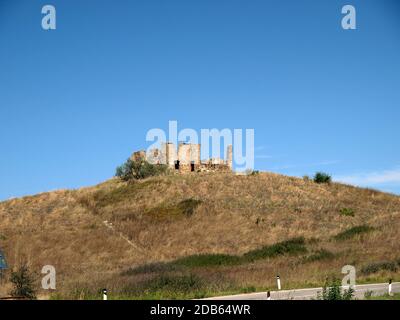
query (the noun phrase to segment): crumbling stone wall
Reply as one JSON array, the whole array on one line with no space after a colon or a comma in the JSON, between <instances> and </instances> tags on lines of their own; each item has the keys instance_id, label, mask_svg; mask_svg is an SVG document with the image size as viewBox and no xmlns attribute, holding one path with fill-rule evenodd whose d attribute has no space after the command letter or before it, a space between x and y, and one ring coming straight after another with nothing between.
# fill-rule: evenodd
<instances>
[{"instance_id":1,"label":"crumbling stone wall","mask_svg":"<svg viewBox=\"0 0 400 320\"><path fill-rule=\"evenodd\" d=\"M232 171L232 145L228 145L226 153L226 160L219 158L213 158L201 161L201 144L196 144L180 143L177 151L173 143L162 143L161 149L150 149L147 153L143 150L137 151L132 154L131 159L135 161L142 159L154 164L165 164L177 172L183 173L192 172L200 172L223 171L225 172Z\"/></svg>"}]
</instances>

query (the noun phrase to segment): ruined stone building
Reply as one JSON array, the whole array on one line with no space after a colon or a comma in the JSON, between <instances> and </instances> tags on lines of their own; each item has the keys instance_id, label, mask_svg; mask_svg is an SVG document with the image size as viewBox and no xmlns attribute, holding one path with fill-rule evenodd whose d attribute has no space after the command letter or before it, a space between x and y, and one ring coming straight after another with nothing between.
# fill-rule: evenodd
<instances>
[{"instance_id":1,"label":"ruined stone building","mask_svg":"<svg viewBox=\"0 0 400 320\"><path fill-rule=\"evenodd\" d=\"M201 160L201 144L178 143L178 151L173 143L162 143L161 149L152 149L147 153L143 150L134 152L130 158L135 161L142 159L154 164L166 164L172 169L182 173L189 172L227 171L232 171L232 145L228 145L226 152L226 159L216 158L212 158L205 160Z\"/></svg>"}]
</instances>

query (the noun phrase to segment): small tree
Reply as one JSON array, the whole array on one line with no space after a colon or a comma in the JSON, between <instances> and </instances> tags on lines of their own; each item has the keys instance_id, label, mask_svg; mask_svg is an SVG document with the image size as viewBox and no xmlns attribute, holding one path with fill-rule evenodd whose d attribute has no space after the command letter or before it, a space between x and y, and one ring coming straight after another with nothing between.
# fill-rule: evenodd
<instances>
[{"instance_id":1,"label":"small tree","mask_svg":"<svg viewBox=\"0 0 400 320\"><path fill-rule=\"evenodd\" d=\"M125 181L128 181L142 179L152 176L160 175L167 171L167 166L160 164L155 165L148 162L144 160L138 160L134 161L131 159L129 159L122 165L116 168L116 176L120 178Z\"/></svg>"},{"instance_id":2,"label":"small tree","mask_svg":"<svg viewBox=\"0 0 400 320\"><path fill-rule=\"evenodd\" d=\"M12 272L10 277L10 281L13 285L13 289L10 294L14 297L22 297L30 299L36 299L36 295L34 287L34 281L35 283L34 275L30 272L28 267L26 264L22 264L17 270Z\"/></svg>"},{"instance_id":3,"label":"small tree","mask_svg":"<svg viewBox=\"0 0 400 320\"><path fill-rule=\"evenodd\" d=\"M117 167L115 176L116 176L125 181L127 181L133 178L133 173L132 169L133 165L133 161L130 159L128 159L125 163L120 166Z\"/></svg>"},{"instance_id":4,"label":"small tree","mask_svg":"<svg viewBox=\"0 0 400 320\"><path fill-rule=\"evenodd\" d=\"M354 289L350 288L347 290L343 290L343 292L342 292L339 280L335 278L334 278L329 281L330 280L327 280L323 288L321 300L351 300L353 297L354 293Z\"/></svg>"},{"instance_id":5,"label":"small tree","mask_svg":"<svg viewBox=\"0 0 400 320\"><path fill-rule=\"evenodd\" d=\"M331 176L328 174L321 172L317 172L314 176L314 182L319 183L330 183L331 181Z\"/></svg>"}]
</instances>

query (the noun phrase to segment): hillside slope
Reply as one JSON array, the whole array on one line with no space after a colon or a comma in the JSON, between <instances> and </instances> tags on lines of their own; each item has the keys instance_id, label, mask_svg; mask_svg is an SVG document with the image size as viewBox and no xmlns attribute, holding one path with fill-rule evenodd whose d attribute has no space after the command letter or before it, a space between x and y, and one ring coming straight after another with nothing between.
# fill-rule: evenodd
<instances>
[{"instance_id":1,"label":"hillside slope","mask_svg":"<svg viewBox=\"0 0 400 320\"><path fill-rule=\"evenodd\" d=\"M357 267L359 281L369 281L400 277L400 197L375 191L338 184L317 184L311 181L269 173L245 176L223 173L211 174L176 175L155 177L130 184L114 179L93 187L53 192L0 202L0 245L4 250L11 266L28 260L32 270L39 273L43 265L50 264L56 266L59 297L88 297L96 294L98 289L105 286L124 296L143 297L143 292L153 291L144 297L182 297L201 296L222 292L232 292L270 288L274 286L274 276L279 272L285 286L294 287L321 284L328 274L339 274L342 266L351 264ZM294 239L294 249L292 253L292 244L280 246L280 242Z\"/></svg>"}]
</instances>

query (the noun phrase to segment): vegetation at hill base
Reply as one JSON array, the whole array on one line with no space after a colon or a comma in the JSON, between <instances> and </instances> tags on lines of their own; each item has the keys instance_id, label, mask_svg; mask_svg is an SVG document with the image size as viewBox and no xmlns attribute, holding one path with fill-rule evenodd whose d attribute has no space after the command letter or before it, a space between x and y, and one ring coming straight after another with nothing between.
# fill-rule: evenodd
<instances>
[{"instance_id":1,"label":"vegetation at hill base","mask_svg":"<svg viewBox=\"0 0 400 320\"><path fill-rule=\"evenodd\" d=\"M17 270L11 272L10 281L14 287L11 292L11 296L21 298L32 299L36 299L35 281L35 277L33 273L31 273L26 263L24 263L17 268Z\"/></svg>"}]
</instances>

